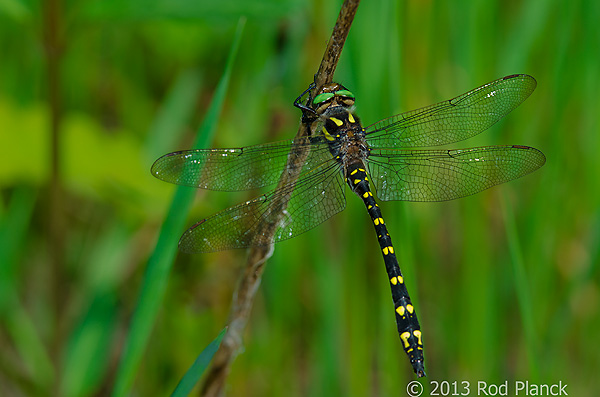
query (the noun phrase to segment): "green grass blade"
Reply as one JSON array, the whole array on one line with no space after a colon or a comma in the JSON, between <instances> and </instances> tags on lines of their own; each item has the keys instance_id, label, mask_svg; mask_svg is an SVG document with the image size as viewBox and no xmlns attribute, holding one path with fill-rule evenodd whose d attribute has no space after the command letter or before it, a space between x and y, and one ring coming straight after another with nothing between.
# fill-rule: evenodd
<instances>
[{"instance_id":1,"label":"green grass blade","mask_svg":"<svg viewBox=\"0 0 600 397\"><path fill-rule=\"evenodd\" d=\"M504 194L502 199L503 213L506 226L507 239L510 253L512 269L514 274L515 282L515 289L525 336L526 340L525 344L529 361L530 378L533 382L539 379L539 365L538 358L537 340L533 317L533 306L524 263L522 249L520 245L517 228L515 221L515 215L508 197Z\"/></svg>"},{"instance_id":2,"label":"green grass blade","mask_svg":"<svg viewBox=\"0 0 600 397\"><path fill-rule=\"evenodd\" d=\"M74 396L89 395L100 386L107 371L110 356L105 353L110 351L117 323L118 311L117 298L113 292L97 288L93 299L89 304L89 308L69 337L68 343L64 354L60 396Z\"/></svg>"},{"instance_id":3,"label":"green grass blade","mask_svg":"<svg viewBox=\"0 0 600 397\"><path fill-rule=\"evenodd\" d=\"M47 388L51 385L54 374L51 360L38 325L22 300L18 288L19 282L19 267L24 253L23 248L27 246L27 228L33 217L36 199L38 193L27 187L19 187L12 192L6 213L0 214L0 322L5 338L17 353L19 365L24 367L32 376L35 381L32 385L40 390ZM6 361L10 355L4 356L5 366L11 367L10 360ZM19 373L17 368L13 374Z\"/></svg>"},{"instance_id":4,"label":"green grass blade","mask_svg":"<svg viewBox=\"0 0 600 397\"><path fill-rule=\"evenodd\" d=\"M228 328L224 328L220 333L200 354L179 382L172 394L173 397L187 396L199 380L217 351Z\"/></svg>"},{"instance_id":5,"label":"green grass blade","mask_svg":"<svg viewBox=\"0 0 600 397\"><path fill-rule=\"evenodd\" d=\"M131 325L119 366L113 396L122 396L128 394L134 380L137 369L139 365L166 288L169 274L177 251L177 243L176 236L180 235L183 230L188 211L192 202L195 190L190 188L179 187L176 191L173 201L161 229L156 247L148 262L137 306L133 316ZM198 136L195 143L195 147L206 146L212 139L225 97L234 61L242 35L245 19L240 19L224 72L219 83L207 114L198 132Z\"/></svg>"}]
</instances>

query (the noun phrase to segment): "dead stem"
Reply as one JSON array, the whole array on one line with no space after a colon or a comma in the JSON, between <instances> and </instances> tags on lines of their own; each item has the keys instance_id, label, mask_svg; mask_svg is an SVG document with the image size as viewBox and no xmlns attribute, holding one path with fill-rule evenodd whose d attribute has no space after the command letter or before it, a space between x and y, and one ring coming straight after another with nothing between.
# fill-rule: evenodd
<instances>
[{"instance_id":1,"label":"dead stem","mask_svg":"<svg viewBox=\"0 0 600 397\"><path fill-rule=\"evenodd\" d=\"M255 294L259 287L266 260L272 255L273 245L264 247L254 247L250 249L244 273L235 291L229 317L229 327L220 347L213 359L211 367L204 382L201 395L208 397L215 397L223 395L224 387L230 368L242 345L242 335L249 318ZM335 70L360 0L346 0L342 6L335 26L330 38L318 71L314 79L317 89L332 81ZM287 202L279 202L272 205L273 220L264 224L259 232L266 237L274 235L277 229L277 225L287 206ZM296 182L302 167L286 167L294 172L283 172L277 188ZM308 150L293 150L288 157L288 164L304 162L308 154ZM309 135L309 127L301 122L295 139L299 140Z\"/></svg>"}]
</instances>

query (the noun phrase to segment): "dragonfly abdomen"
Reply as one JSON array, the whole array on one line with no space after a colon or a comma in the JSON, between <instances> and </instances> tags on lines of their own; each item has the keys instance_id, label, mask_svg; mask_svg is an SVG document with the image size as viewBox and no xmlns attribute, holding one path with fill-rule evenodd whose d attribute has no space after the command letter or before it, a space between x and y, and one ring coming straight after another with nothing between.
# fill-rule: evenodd
<instances>
[{"instance_id":1,"label":"dragonfly abdomen","mask_svg":"<svg viewBox=\"0 0 600 397\"><path fill-rule=\"evenodd\" d=\"M347 182L354 192L361 197L372 220L378 238L390 284L396 316L397 329L404 349L410 360L414 370L418 377L425 376L422 338L422 334L415 310L410 298L395 252L392 242L379 207L370 189L367 174L361 161L347 166Z\"/></svg>"}]
</instances>

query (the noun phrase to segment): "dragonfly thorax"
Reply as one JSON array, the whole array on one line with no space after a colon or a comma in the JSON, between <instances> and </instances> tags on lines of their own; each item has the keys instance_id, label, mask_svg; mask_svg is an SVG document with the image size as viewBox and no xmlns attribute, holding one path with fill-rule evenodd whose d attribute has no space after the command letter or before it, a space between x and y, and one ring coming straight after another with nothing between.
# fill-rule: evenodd
<instances>
[{"instance_id":1,"label":"dragonfly thorax","mask_svg":"<svg viewBox=\"0 0 600 397\"><path fill-rule=\"evenodd\" d=\"M364 136L364 132L359 118L353 113L353 109L349 109L341 106L333 106L326 109L326 110L320 117L320 121L322 125L322 132L327 136L333 137L334 139L346 135L350 137L357 136Z\"/></svg>"},{"instance_id":2,"label":"dragonfly thorax","mask_svg":"<svg viewBox=\"0 0 600 397\"><path fill-rule=\"evenodd\" d=\"M321 131L329 143L331 154L341 163L344 170L346 170L354 164L360 163L363 164L369 153L369 147L365 138L365 132L361 125L360 120L351 110L341 106L328 107L320 117Z\"/></svg>"}]
</instances>

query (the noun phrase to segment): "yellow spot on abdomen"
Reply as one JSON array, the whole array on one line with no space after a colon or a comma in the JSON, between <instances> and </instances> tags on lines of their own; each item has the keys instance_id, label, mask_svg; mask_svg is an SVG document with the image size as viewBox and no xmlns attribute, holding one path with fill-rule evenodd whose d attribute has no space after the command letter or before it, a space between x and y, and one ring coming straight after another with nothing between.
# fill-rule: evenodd
<instances>
[{"instance_id":1,"label":"yellow spot on abdomen","mask_svg":"<svg viewBox=\"0 0 600 397\"><path fill-rule=\"evenodd\" d=\"M382 250L384 255L388 255L388 247L384 247Z\"/></svg>"},{"instance_id":2,"label":"yellow spot on abdomen","mask_svg":"<svg viewBox=\"0 0 600 397\"><path fill-rule=\"evenodd\" d=\"M405 332L401 334L400 335L401 340L404 342L404 347L407 348L409 347L408 339L410 338L410 334L409 332Z\"/></svg>"},{"instance_id":3,"label":"yellow spot on abdomen","mask_svg":"<svg viewBox=\"0 0 600 397\"><path fill-rule=\"evenodd\" d=\"M399 315L403 317L405 313L405 308L403 306L399 306L396 310L396 311Z\"/></svg>"},{"instance_id":4,"label":"yellow spot on abdomen","mask_svg":"<svg viewBox=\"0 0 600 397\"><path fill-rule=\"evenodd\" d=\"M355 185L361 182L361 180L359 179L355 179L354 182Z\"/></svg>"},{"instance_id":5,"label":"yellow spot on abdomen","mask_svg":"<svg viewBox=\"0 0 600 397\"><path fill-rule=\"evenodd\" d=\"M352 175L353 175L357 173L359 171L356 169L349 174Z\"/></svg>"},{"instance_id":6,"label":"yellow spot on abdomen","mask_svg":"<svg viewBox=\"0 0 600 397\"><path fill-rule=\"evenodd\" d=\"M352 114L350 113L348 113L348 119L350 122L351 123L355 123L355 120Z\"/></svg>"},{"instance_id":7,"label":"yellow spot on abdomen","mask_svg":"<svg viewBox=\"0 0 600 397\"><path fill-rule=\"evenodd\" d=\"M408 304L406 307L407 310L411 315L414 311L414 307L412 305Z\"/></svg>"},{"instance_id":8,"label":"yellow spot on abdomen","mask_svg":"<svg viewBox=\"0 0 600 397\"><path fill-rule=\"evenodd\" d=\"M418 341L418 345L422 345L422 334L420 330L414 330L413 333L414 336L417 337Z\"/></svg>"}]
</instances>

